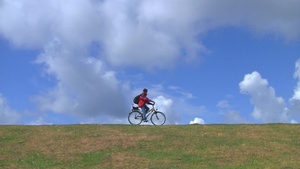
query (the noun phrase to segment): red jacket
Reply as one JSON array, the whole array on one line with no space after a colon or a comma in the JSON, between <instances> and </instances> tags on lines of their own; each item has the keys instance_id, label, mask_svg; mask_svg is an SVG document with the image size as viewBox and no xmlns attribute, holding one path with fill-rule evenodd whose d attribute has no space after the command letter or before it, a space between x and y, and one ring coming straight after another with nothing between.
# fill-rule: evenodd
<instances>
[{"instance_id":1,"label":"red jacket","mask_svg":"<svg viewBox=\"0 0 300 169\"><path fill-rule=\"evenodd\" d=\"M151 100L146 97L147 95L147 93L143 92L140 96L138 106L141 107L145 106L146 102L147 103L149 104Z\"/></svg>"}]
</instances>

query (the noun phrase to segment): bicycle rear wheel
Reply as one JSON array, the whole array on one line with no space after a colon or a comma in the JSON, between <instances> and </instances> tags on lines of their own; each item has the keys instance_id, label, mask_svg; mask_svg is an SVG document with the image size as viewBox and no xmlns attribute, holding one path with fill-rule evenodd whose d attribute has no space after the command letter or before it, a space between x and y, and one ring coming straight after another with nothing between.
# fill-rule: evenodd
<instances>
[{"instance_id":1,"label":"bicycle rear wheel","mask_svg":"<svg viewBox=\"0 0 300 169\"><path fill-rule=\"evenodd\" d=\"M157 125L163 125L165 123L166 119L166 116L161 112L157 111L152 114L150 119L151 119L152 124Z\"/></svg>"},{"instance_id":2,"label":"bicycle rear wheel","mask_svg":"<svg viewBox=\"0 0 300 169\"><path fill-rule=\"evenodd\" d=\"M133 111L129 113L128 118L129 123L133 125L139 125L142 121L142 114L138 111Z\"/></svg>"}]
</instances>

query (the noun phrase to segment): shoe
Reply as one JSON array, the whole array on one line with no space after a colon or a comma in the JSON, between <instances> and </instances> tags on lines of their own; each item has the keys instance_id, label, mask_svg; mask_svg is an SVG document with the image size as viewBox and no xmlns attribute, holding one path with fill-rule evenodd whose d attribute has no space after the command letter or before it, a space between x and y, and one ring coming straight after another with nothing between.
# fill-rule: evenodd
<instances>
[{"instance_id":1,"label":"shoe","mask_svg":"<svg viewBox=\"0 0 300 169\"><path fill-rule=\"evenodd\" d=\"M143 119L144 122L148 122L148 120L147 119Z\"/></svg>"}]
</instances>

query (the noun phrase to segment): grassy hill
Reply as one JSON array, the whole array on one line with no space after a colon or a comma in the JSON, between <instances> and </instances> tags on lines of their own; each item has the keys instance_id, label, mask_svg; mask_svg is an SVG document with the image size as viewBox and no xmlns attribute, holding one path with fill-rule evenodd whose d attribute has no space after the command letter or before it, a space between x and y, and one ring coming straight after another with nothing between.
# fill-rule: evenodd
<instances>
[{"instance_id":1,"label":"grassy hill","mask_svg":"<svg viewBox=\"0 0 300 169\"><path fill-rule=\"evenodd\" d=\"M199 125L153 126L111 125L66 125L34 126L0 126L0 168L287 168L300 168L300 125L282 124L266 124L264 125Z\"/></svg>"}]
</instances>

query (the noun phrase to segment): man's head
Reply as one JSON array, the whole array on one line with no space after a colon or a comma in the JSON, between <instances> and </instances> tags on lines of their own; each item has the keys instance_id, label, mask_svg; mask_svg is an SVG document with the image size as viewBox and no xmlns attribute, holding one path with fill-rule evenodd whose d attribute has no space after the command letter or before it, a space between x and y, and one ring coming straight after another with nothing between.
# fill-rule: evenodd
<instances>
[{"instance_id":1,"label":"man's head","mask_svg":"<svg viewBox=\"0 0 300 169\"><path fill-rule=\"evenodd\" d=\"M143 92L147 94L148 89L147 91L146 87L144 90L143 88Z\"/></svg>"}]
</instances>

